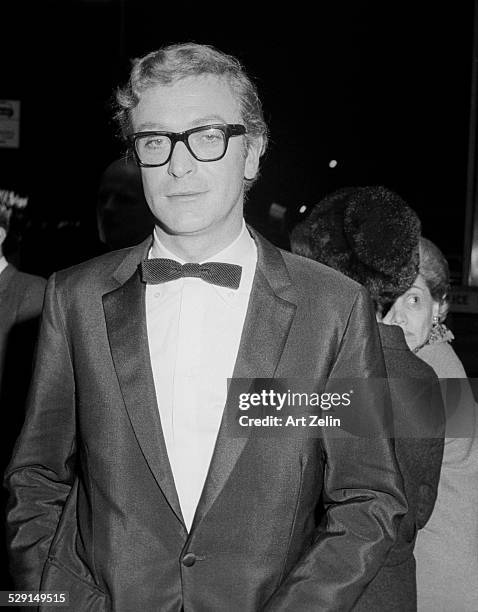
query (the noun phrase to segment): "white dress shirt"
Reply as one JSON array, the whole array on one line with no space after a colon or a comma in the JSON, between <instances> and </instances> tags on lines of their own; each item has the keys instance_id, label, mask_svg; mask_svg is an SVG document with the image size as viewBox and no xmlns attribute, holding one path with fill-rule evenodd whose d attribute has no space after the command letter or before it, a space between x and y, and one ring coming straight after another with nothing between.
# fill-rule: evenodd
<instances>
[{"instance_id":1,"label":"white dress shirt","mask_svg":"<svg viewBox=\"0 0 478 612\"><path fill-rule=\"evenodd\" d=\"M257 261L257 250L254 242L244 223L240 235L227 247L207 260L242 265L241 281L238 290L212 285L199 278L184 278L146 287L146 319L150 355L162 428L185 524L190 529L207 474L222 416L227 394L227 379L232 378L248 304ZM161 244L155 231L153 245L149 254L150 258L163 257L186 263Z\"/></svg>"},{"instance_id":2,"label":"white dress shirt","mask_svg":"<svg viewBox=\"0 0 478 612\"><path fill-rule=\"evenodd\" d=\"M1 256L0 259L0 274L8 265L8 263L5 257L3 256Z\"/></svg>"}]
</instances>

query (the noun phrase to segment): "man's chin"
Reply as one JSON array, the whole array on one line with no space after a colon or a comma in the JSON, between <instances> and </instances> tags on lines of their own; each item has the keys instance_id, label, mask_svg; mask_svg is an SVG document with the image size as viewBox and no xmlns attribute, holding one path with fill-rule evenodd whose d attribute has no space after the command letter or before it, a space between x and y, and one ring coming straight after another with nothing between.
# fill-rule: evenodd
<instances>
[{"instance_id":1,"label":"man's chin","mask_svg":"<svg viewBox=\"0 0 478 612\"><path fill-rule=\"evenodd\" d=\"M182 223L172 223L168 224L160 223L159 225L162 231L170 236L197 236L206 235L210 232L210 228L207 224L196 222L188 222L186 221Z\"/></svg>"}]
</instances>

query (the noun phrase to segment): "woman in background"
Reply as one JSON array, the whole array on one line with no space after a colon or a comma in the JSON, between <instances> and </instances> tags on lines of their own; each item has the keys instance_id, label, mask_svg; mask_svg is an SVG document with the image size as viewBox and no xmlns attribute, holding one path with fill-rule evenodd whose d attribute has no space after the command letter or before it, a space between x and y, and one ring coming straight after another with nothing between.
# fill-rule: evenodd
<instances>
[{"instance_id":1,"label":"woman in background","mask_svg":"<svg viewBox=\"0 0 478 612\"><path fill-rule=\"evenodd\" d=\"M421 237L419 247L419 273L411 287L397 299L383 320L385 324L401 326L408 346L421 359L430 365L441 379L460 378L459 385L446 384L445 405L447 416L447 435L436 503L431 518L425 527L418 533L415 550L417 568L418 610L425 612L476 612L478 608L478 416L476 404L462 364L451 345L453 335L444 324L448 308L449 274L447 262L440 250L428 240Z\"/></svg>"},{"instance_id":2,"label":"woman in background","mask_svg":"<svg viewBox=\"0 0 478 612\"><path fill-rule=\"evenodd\" d=\"M439 249L428 239L421 237L419 243L419 273L410 289L397 299L383 320L384 323L399 325L403 329L408 346L419 357L431 365L440 378L466 378L466 374L462 364L452 347L450 343L454 338L450 330L443 324L448 311L449 273L447 261Z\"/></svg>"},{"instance_id":3,"label":"woman in background","mask_svg":"<svg viewBox=\"0 0 478 612\"><path fill-rule=\"evenodd\" d=\"M392 401L393 421L395 432L395 451L404 483L409 510L401 522L396 541L389 554L386 562L368 586L354 608L354 612L413 612L417 609L415 565L413 550L417 530L423 528L432 512L437 492L443 449L443 406L438 388L438 380L432 369L414 355L407 346L402 329L398 326L378 324ZM343 188L331 194L315 205L309 216L295 227L291 235L292 250L338 270L366 287L374 303L379 320L383 310L411 286L418 273L420 222L414 211L395 193L383 187Z\"/></svg>"}]
</instances>

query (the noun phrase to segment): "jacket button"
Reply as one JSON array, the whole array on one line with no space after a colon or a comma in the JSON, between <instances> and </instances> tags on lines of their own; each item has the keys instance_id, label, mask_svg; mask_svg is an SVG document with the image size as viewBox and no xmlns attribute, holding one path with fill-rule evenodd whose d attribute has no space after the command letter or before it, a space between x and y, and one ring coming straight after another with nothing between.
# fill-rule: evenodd
<instances>
[{"instance_id":1,"label":"jacket button","mask_svg":"<svg viewBox=\"0 0 478 612\"><path fill-rule=\"evenodd\" d=\"M194 565L196 561L196 555L192 553L188 553L183 557L182 562L182 564L187 567L190 567Z\"/></svg>"}]
</instances>

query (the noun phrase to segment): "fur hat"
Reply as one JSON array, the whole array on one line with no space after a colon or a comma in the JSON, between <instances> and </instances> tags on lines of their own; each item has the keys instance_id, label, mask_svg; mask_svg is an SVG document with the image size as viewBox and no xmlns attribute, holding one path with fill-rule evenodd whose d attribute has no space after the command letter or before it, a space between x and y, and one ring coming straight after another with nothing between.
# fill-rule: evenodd
<instances>
[{"instance_id":1,"label":"fur hat","mask_svg":"<svg viewBox=\"0 0 478 612\"><path fill-rule=\"evenodd\" d=\"M313 259L338 270L366 287L377 305L381 305L392 302L412 285L418 273L419 255L418 247L421 225L417 215L400 196L382 186L343 188L327 196L314 207L308 217L294 228L291 237L292 251Z\"/></svg>"}]
</instances>

